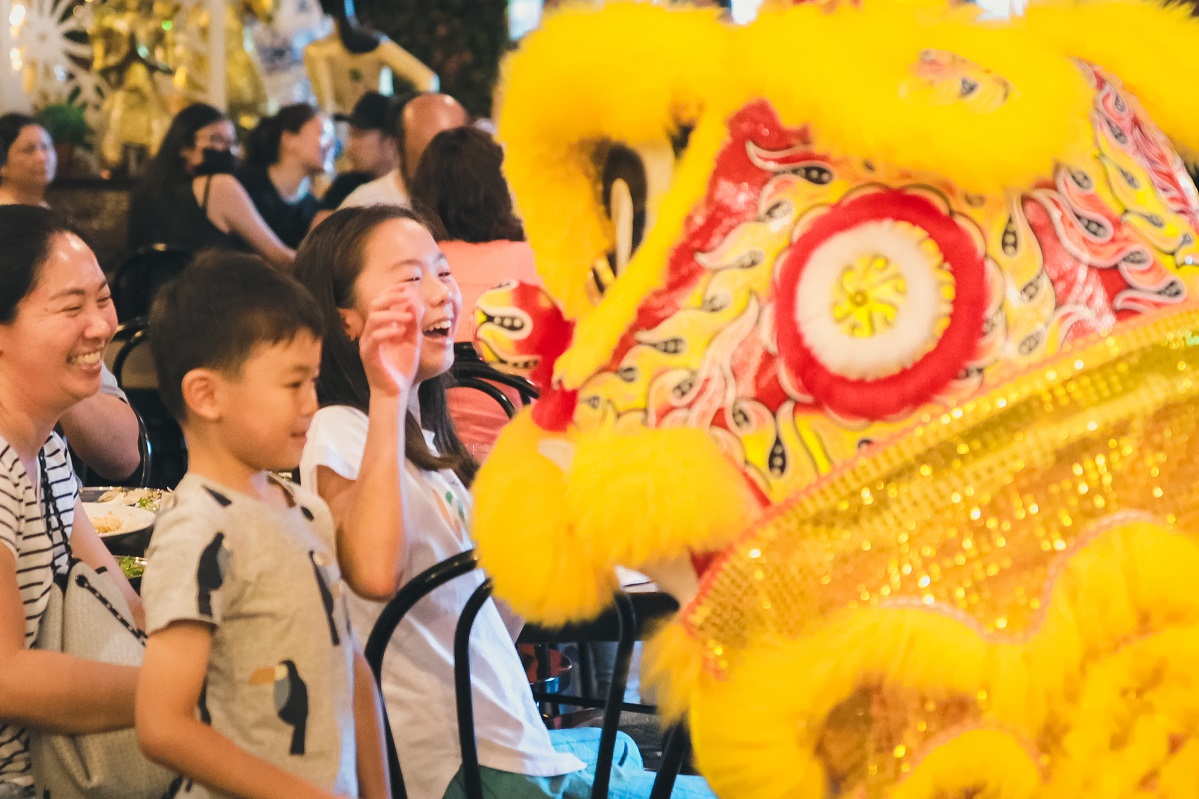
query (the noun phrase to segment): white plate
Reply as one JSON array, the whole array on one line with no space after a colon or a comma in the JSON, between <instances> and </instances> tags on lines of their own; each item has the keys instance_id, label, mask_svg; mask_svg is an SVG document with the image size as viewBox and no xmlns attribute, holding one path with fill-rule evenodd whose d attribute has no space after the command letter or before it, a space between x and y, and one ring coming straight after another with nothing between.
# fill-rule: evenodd
<instances>
[{"instance_id":1,"label":"white plate","mask_svg":"<svg viewBox=\"0 0 1199 799\"><path fill-rule=\"evenodd\" d=\"M99 533L102 537L108 535L121 535L145 530L154 524L156 517L152 512L141 508L125 505L118 502L107 502L103 503L81 503L89 518L99 531L101 526L111 522L119 523L118 527Z\"/></svg>"}]
</instances>

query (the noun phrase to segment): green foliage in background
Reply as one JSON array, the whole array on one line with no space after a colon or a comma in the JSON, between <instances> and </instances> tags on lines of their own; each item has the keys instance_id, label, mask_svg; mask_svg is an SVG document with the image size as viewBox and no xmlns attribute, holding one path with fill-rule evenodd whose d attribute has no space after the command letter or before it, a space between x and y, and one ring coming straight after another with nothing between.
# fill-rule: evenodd
<instances>
[{"instance_id":1,"label":"green foliage in background","mask_svg":"<svg viewBox=\"0 0 1199 799\"><path fill-rule=\"evenodd\" d=\"M43 106L36 114L56 144L72 144L88 148L92 147L93 131L86 118L85 109L78 102L79 91L77 87L64 103L53 103Z\"/></svg>"},{"instance_id":2,"label":"green foliage in background","mask_svg":"<svg viewBox=\"0 0 1199 799\"><path fill-rule=\"evenodd\" d=\"M359 17L376 30L387 35L435 71L440 77L442 91L455 97L472 113L481 116L490 116L493 92L499 69L499 64L508 42L506 0L358 0Z\"/></svg>"}]
</instances>

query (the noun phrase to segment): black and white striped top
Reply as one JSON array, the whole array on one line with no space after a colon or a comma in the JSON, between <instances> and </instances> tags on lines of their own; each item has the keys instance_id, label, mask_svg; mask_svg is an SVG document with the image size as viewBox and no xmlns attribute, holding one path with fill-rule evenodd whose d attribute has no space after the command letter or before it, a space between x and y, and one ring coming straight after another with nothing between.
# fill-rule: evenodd
<instances>
[{"instance_id":1,"label":"black and white striped top","mask_svg":"<svg viewBox=\"0 0 1199 799\"><path fill-rule=\"evenodd\" d=\"M57 573L65 573L68 565L67 553L54 527L54 546L48 533L44 505L39 498L38 490L49 491L59 511L68 537L72 527L75 507L79 494L78 484L64 442L53 434L42 449L46 467L47 486L37 486L39 475L27 473L16 452L4 439L0 437L0 542L15 555L17 582L24 605L25 645L29 648L35 639L52 583L51 564ZM27 738L24 728L0 723L0 783L32 784Z\"/></svg>"}]
</instances>

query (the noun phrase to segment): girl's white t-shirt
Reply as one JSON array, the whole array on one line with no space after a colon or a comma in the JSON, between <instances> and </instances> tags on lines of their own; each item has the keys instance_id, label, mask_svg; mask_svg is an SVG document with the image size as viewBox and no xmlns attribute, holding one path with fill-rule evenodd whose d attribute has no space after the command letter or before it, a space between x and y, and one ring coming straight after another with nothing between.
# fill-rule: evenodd
<instances>
[{"instance_id":1,"label":"girl's white t-shirt","mask_svg":"<svg viewBox=\"0 0 1199 799\"><path fill-rule=\"evenodd\" d=\"M453 680L453 643L455 626L467 600L483 580L479 571L453 579L420 601L404 618L389 643L382 674L383 696L409 799L441 799L461 764ZM568 774L585 767L576 757L555 751L536 707L510 631L494 602L485 603L472 630L470 651L476 734L480 764L497 770L540 777ZM428 472L405 461L402 479L405 544L403 572L405 580L444 560L474 547L467 530L471 509L471 496L452 471ZM346 405L320 408L313 420L300 464L301 483L315 491L317 467L324 466L349 481L357 479L367 434L368 416ZM347 598L352 623L360 640L366 639L384 605L351 594ZM432 449L432 434L425 430L426 439Z\"/></svg>"}]
</instances>

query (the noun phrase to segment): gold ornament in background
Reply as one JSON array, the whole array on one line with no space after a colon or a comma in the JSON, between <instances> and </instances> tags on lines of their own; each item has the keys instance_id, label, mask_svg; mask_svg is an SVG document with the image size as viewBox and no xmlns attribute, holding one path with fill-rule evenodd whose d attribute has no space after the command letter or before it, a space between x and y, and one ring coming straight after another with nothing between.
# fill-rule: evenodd
<instances>
[{"instance_id":1,"label":"gold ornament in background","mask_svg":"<svg viewBox=\"0 0 1199 799\"><path fill-rule=\"evenodd\" d=\"M305 68L321 109L330 114L349 114L360 97L368 91L377 91L387 95L396 94L393 77L398 77L420 91L436 91L439 86L438 77L432 70L389 38L361 27L356 17L353 0L322 0L321 7L337 24L330 34L308 45L303 52Z\"/></svg>"},{"instance_id":2,"label":"gold ornament in background","mask_svg":"<svg viewBox=\"0 0 1199 799\"><path fill-rule=\"evenodd\" d=\"M272 112L274 108L265 86L262 67L244 21L249 17L269 25L277 9L276 0L240 0L225 4L225 29L228 112L240 129L252 129L260 118ZM207 101L209 62L208 39L211 21L208 7L204 4L194 4L187 8L176 8L168 37L170 58L174 71L174 87L179 93L179 105Z\"/></svg>"},{"instance_id":3,"label":"gold ornament in background","mask_svg":"<svg viewBox=\"0 0 1199 799\"><path fill-rule=\"evenodd\" d=\"M175 8L177 4L160 0L116 0L98 4L89 34L93 49L93 71L105 78L114 89L102 107L106 120L99 142L99 154L104 165L110 168L135 170L153 153L171 121L171 112L156 81L156 75L170 73L170 68L164 56L163 26L161 22L166 12Z\"/></svg>"}]
</instances>

